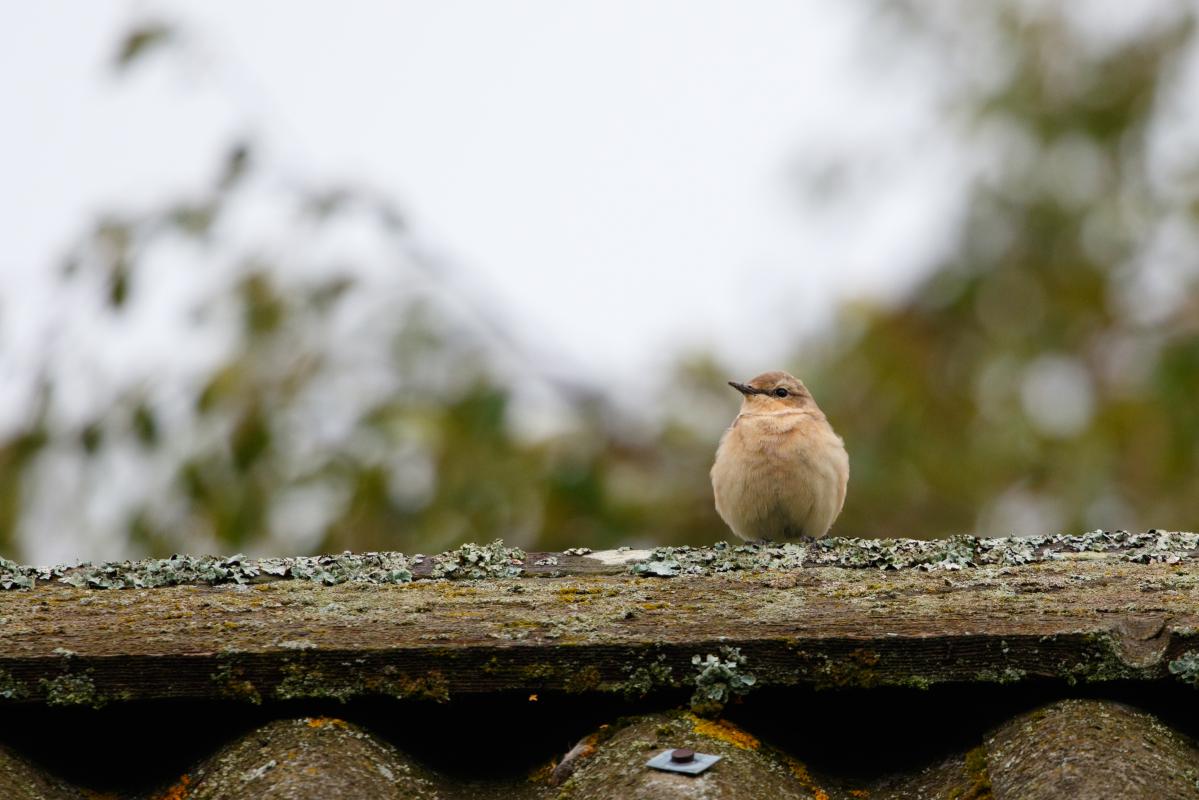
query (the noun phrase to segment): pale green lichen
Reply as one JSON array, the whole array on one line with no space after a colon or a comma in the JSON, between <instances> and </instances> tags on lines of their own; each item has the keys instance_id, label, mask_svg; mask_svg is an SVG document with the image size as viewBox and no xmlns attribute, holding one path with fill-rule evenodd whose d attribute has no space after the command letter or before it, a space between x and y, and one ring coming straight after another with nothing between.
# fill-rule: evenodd
<instances>
[{"instance_id":1,"label":"pale green lichen","mask_svg":"<svg viewBox=\"0 0 1199 800\"><path fill-rule=\"evenodd\" d=\"M5 558L0 558L0 589L6 590L11 589L32 589L36 580L36 572L32 568L23 566Z\"/></svg>"},{"instance_id":2,"label":"pale green lichen","mask_svg":"<svg viewBox=\"0 0 1199 800\"><path fill-rule=\"evenodd\" d=\"M633 575L664 577L820 566L855 568L950 570L989 565L1006 566L1083 557L1079 554L1138 563L1177 563L1199 559L1199 534L1152 530L1142 533L1098 530L1079 535L985 538L964 535L935 540L830 538L806 542L731 545L722 542L710 547L662 547L628 568ZM426 570L431 578L480 579L520 577L524 571L525 552L497 541L487 545L468 544L434 557L389 552L253 559L240 554L228 557L175 555L167 559L34 567L0 559L0 589L30 589L39 581L59 582L80 588L147 588L188 584L219 585L289 579L315 581L328 586L343 583L403 584L414 580L414 568L428 558L432 567ZM571 548L566 554L584 556L588 548ZM552 565L553 556L546 556L543 565Z\"/></svg>"},{"instance_id":3,"label":"pale green lichen","mask_svg":"<svg viewBox=\"0 0 1199 800\"><path fill-rule=\"evenodd\" d=\"M1178 658L1169 662L1168 671L1178 679L1193 686L1199 687L1199 651L1187 651Z\"/></svg>"},{"instance_id":4,"label":"pale green lichen","mask_svg":"<svg viewBox=\"0 0 1199 800\"><path fill-rule=\"evenodd\" d=\"M375 695L388 696L398 699L432 700L438 702L449 701L448 683L442 673L432 670L419 677L411 678L398 673L394 667L386 666L377 675L352 671L330 671L319 666L292 662L283 668L283 678L274 689L274 697L281 700L304 699L329 699L345 702L354 697Z\"/></svg>"},{"instance_id":5,"label":"pale green lichen","mask_svg":"<svg viewBox=\"0 0 1199 800\"><path fill-rule=\"evenodd\" d=\"M86 563L72 567L60 566L43 568L17 567L10 562L0 565L0 588L29 588L15 582L22 575L29 580L54 580L74 587L98 589L149 588L187 584L221 585L228 584L244 584L260 580L281 579L309 580L327 585L355 582L383 584L406 583L413 580L407 557L398 553L368 553L356 555L347 552L337 555L252 559L240 554L227 557L175 555L166 559L147 559L139 561L109 562L97 565Z\"/></svg>"},{"instance_id":6,"label":"pale green lichen","mask_svg":"<svg viewBox=\"0 0 1199 800\"><path fill-rule=\"evenodd\" d=\"M657 577L673 577L679 574L682 568L681 563L667 553L655 551L654 555L644 561L633 564L629 571L635 575Z\"/></svg>"},{"instance_id":7,"label":"pale green lichen","mask_svg":"<svg viewBox=\"0 0 1199 800\"><path fill-rule=\"evenodd\" d=\"M638 699L647 696L656 688L673 686L672 667L665 663L665 655L659 655L657 659L647 664L640 665L635 668L630 666L625 668L630 671L630 675L620 686L621 691L628 699Z\"/></svg>"},{"instance_id":8,"label":"pale green lichen","mask_svg":"<svg viewBox=\"0 0 1199 800\"><path fill-rule=\"evenodd\" d=\"M629 572L635 575L660 577L713 574L732 571L789 570L811 565L849 568L952 570L988 565L1011 566L1034 562L1067 560L1081 553L1107 554L1115 560L1143 563L1174 563L1199 557L1199 534L1152 530L1142 533L1098 530L1079 535L983 538L967 535L932 540L831 538L802 542L737 544L718 543L709 549L686 546L656 548L647 559L630 565Z\"/></svg>"},{"instance_id":9,"label":"pale green lichen","mask_svg":"<svg viewBox=\"0 0 1199 800\"><path fill-rule=\"evenodd\" d=\"M98 690L90 673L62 675L52 679L41 678L39 684L45 693L45 701L48 706L89 706L97 710L108 703L110 698Z\"/></svg>"},{"instance_id":10,"label":"pale green lichen","mask_svg":"<svg viewBox=\"0 0 1199 800\"><path fill-rule=\"evenodd\" d=\"M519 548L506 548L501 540L497 540L488 545L465 544L455 550L444 553L436 558L432 573L433 578L507 578L518 577L523 571L523 564L526 554Z\"/></svg>"},{"instance_id":11,"label":"pale green lichen","mask_svg":"<svg viewBox=\"0 0 1199 800\"><path fill-rule=\"evenodd\" d=\"M25 684L17 679L5 670L0 669L0 698L8 700L22 700L29 696L29 691Z\"/></svg>"},{"instance_id":12,"label":"pale green lichen","mask_svg":"<svg viewBox=\"0 0 1199 800\"><path fill-rule=\"evenodd\" d=\"M690 706L695 713L704 716L717 716L733 697L747 694L757 682L755 676L743 669L748 660L736 647L721 647L721 656L709 654L693 656L692 663L698 671L694 678L695 690L690 700Z\"/></svg>"},{"instance_id":13,"label":"pale green lichen","mask_svg":"<svg viewBox=\"0 0 1199 800\"><path fill-rule=\"evenodd\" d=\"M1129 663L1121 657L1119 644L1112 634L1105 632L1085 634L1083 638L1089 645L1080 654L1080 660L1065 660L1059 663L1059 673L1071 686L1081 681L1086 683L1105 682L1119 680L1152 678L1155 669L1152 665L1140 666Z\"/></svg>"},{"instance_id":14,"label":"pale green lichen","mask_svg":"<svg viewBox=\"0 0 1199 800\"><path fill-rule=\"evenodd\" d=\"M361 686L352 680L348 681L329 674L316 667L309 667L302 664L294 663L286 665L283 669L283 678L274 690L275 697L282 700L303 699L332 699L343 702L361 693Z\"/></svg>"},{"instance_id":15,"label":"pale green lichen","mask_svg":"<svg viewBox=\"0 0 1199 800\"><path fill-rule=\"evenodd\" d=\"M990 668L979 670L975 675L976 681L1003 684L1017 683L1023 680L1028 676L1025 670L1010 667L1001 668Z\"/></svg>"}]
</instances>

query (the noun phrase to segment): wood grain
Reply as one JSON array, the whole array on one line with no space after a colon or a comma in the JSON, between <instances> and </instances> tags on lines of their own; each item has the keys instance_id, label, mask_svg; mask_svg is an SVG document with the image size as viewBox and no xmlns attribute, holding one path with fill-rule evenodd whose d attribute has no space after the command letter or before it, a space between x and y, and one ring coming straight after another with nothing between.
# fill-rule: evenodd
<instances>
[{"instance_id":1,"label":"wood grain","mask_svg":"<svg viewBox=\"0 0 1199 800\"><path fill-rule=\"evenodd\" d=\"M689 689L697 672L691 658L738 647L757 686L929 686L945 683L1003 683L1048 679L1070 682L1191 680L1190 673L1168 666L1199 646L1199 574L1193 562L1139 564L1102 557L1018 565L923 571L817 567L667 578L633 577L622 567L595 565L558 577L334 585L288 580L258 584L113 590L80 589L56 583L0 593L0 703L100 704L155 698L233 698L247 702L382 695L443 701L468 692L609 692L631 697Z\"/></svg>"}]
</instances>

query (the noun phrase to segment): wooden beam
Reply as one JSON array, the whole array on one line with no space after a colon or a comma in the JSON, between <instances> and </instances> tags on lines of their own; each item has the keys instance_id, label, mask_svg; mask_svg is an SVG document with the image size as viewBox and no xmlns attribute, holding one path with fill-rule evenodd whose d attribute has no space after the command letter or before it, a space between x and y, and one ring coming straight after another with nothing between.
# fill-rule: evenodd
<instances>
[{"instance_id":1,"label":"wooden beam","mask_svg":"<svg viewBox=\"0 0 1199 800\"><path fill-rule=\"evenodd\" d=\"M465 694L489 692L605 692L634 697L661 692L689 693L699 683L752 691L760 687L929 686L946 683L1007 683L1043 679L1069 682L1199 680L1199 572L1191 555L1169 555L1139 563L1120 549L1079 551L1032 563L965 565L943 561L888 571L788 563L778 567L685 574L692 565L719 562L721 551L694 549L661 553L640 564L675 560L678 578L629 575L629 564L572 562L589 556L557 556L556 576L394 582L293 580L211 586L183 585L104 592L45 579L29 589L0 592L0 702L97 705L130 700L231 698L248 702L375 695L443 701Z\"/></svg>"}]
</instances>

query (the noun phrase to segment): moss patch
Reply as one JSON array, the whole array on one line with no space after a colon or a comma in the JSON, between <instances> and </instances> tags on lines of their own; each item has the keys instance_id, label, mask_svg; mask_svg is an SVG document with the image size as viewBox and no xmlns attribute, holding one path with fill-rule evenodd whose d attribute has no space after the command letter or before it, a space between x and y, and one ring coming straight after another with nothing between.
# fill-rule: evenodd
<instances>
[{"instance_id":1,"label":"moss patch","mask_svg":"<svg viewBox=\"0 0 1199 800\"><path fill-rule=\"evenodd\" d=\"M987 766L987 755L985 747L979 746L968 752L965 757L965 768L970 780L969 784L952 790L949 796L949 800L991 800L993 796L990 777Z\"/></svg>"}]
</instances>

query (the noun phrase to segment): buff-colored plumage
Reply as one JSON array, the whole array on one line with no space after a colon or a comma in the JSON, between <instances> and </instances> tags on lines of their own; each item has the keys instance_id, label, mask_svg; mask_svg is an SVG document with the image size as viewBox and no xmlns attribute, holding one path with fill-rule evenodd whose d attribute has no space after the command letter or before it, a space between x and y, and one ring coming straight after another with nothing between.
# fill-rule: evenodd
<instances>
[{"instance_id":1,"label":"buff-colored plumage","mask_svg":"<svg viewBox=\"0 0 1199 800\"><path fill-rule=\"evenodd\" d=\"M717 512L736 535L745 540L771 540L804 537L820 538L826 534L843 507L849 473L848 457L842 442L801 381L784 372L767 372L744 384L730 383L743 394L742 409L720 440L711 474Z\"/></svg>"}]
</instances>

